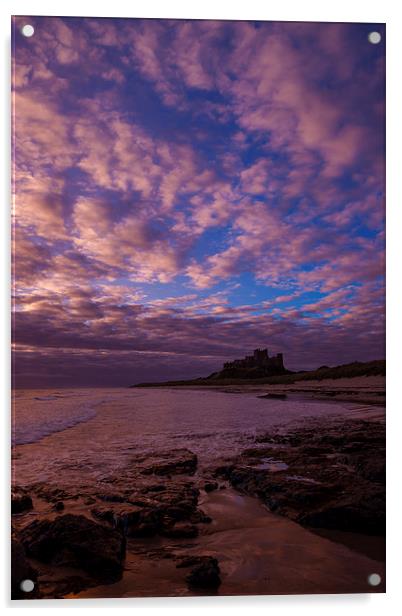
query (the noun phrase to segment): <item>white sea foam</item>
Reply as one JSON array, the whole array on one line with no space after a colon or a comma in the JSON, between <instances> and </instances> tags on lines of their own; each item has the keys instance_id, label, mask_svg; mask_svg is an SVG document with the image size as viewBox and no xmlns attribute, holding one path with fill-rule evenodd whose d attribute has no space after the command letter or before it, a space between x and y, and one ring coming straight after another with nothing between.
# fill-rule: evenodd
<instances>
[{"instance_id":1,"label":"white sea foam","mask_svg":"<svg viewBox=\"0 0 402 616\"><path fill-rule=\"evenodd\" d=\"M96 401L89 398L84 391L73 390L62 393L45 394L41 392L25 391L17 391L14 396L13 405L12 428L12 444L16 445L36 442L51 434L65 430L96 416L96 412L94 408Z\"/></svg>"}]
</instances>

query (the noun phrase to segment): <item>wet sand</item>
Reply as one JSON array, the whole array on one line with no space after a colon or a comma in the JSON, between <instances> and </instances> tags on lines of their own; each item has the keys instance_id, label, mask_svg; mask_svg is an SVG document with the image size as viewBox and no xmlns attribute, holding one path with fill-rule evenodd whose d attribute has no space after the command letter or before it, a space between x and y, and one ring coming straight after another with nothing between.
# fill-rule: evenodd
<instances>
[{"instance_id":1,"label":"wet sand","mask_svg":"<svg viewBox=\"0 0 402 616\"><path fill-rule=\"evenodd\" d=\"M384 407L385 401L385 376L368 376L360 377L314 380L303 380L287 384L254 384L249 382L245 384L208 386L209 388L230 393L254 393L259 396L276 397L283 396L284 399L335 402L348 402L358 404L366 404ZM197 385L191 386L177 386L180 388L197 389Z\"/></svg>"},{"instance_id":2,"label":"wet sand","mask_svg":"<svg viewBox=\"0 0 402 616\"><path fill-rule=\"evenodd\" d=\"M370 587L367 580L370 574L378 572L384 580L384 564L374 558L370 558L360 551L320 536L283 517L272 514L254 498L241 495L230 488L204 495L200 502L203 510L214 519L196 540L173 543L161 540L142 546L145 551L142 555L140 545L129 545L125 572L121 581L115 584L96 587L73 596L77 598L153 596L189 596L197 594L188 589L183 570L176 568L173 556L197 554L210 555L218 559L222 575L222 582L217 594L222 595L344 593L385 592L384 582L376 587ZM348 533L353 536L355 546L364 546L366 537Z\"/></svg>"}]
</instances>

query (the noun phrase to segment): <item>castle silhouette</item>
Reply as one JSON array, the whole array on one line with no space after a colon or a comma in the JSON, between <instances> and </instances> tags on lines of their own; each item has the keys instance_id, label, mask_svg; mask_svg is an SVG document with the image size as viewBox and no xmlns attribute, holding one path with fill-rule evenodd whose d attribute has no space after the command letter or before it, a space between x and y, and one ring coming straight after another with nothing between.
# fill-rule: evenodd
<instances>
[{"instance_id":1,"label":"castle silhouette","mask_svg":"<svg viewBox=\"0 0 402 616\"><path fill-rule=\"evenodd\" d=\"M284 366L283 359L283 355L280 353L270 358L267 349L255 349L252 355L247 356L242 359L236 359L233 361L224 363L222 370L212 374L207 378L216 379L251 379L277 375L288 374L289 372Z\"/></svg>"},{"instance_id":2,"label":"castle silhouette","mask_svg":"<svg viewBox=\"0 0 402 616\"><path fill-rule=\"evenodd\" d=\"M279 353L275 356L269 358L268 349L254 349L253 354L242 359L238 359L231 362L225 362L223 368L224 370L233 369L249 369L258 368L277 371L285 370L283 362L283 354Z\"/></svg>"}]
</instances>

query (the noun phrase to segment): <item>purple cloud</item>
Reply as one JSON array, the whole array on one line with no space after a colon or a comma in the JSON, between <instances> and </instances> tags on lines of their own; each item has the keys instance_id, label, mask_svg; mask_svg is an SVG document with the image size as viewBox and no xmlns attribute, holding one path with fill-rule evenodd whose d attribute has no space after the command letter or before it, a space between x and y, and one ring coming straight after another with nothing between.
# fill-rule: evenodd
<instances>
[{"instance_id":1,"label":"purple cloud","mask_svg":"<svg viewBox=\"0 0 402 616\"><path fill-rule=\"evenodd\" d=\"M192 377L217 369L222 362L263 344L284 353L287 366L297 369L384 356L384 47L368 45L369 24L335 24L55 18L31 18L36 35L26 40L19 32L25 18L14 18L13 113L14 344L17 385L95 384L101 374L103 383L121 385L137 380Z\"/></svg>"}]
</instances>

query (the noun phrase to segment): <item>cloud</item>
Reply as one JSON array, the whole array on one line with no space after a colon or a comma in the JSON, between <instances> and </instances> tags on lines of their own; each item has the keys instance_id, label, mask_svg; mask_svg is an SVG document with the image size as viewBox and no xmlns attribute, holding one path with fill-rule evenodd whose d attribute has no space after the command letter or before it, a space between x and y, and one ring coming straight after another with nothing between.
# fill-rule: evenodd
<instances>
[{"instance_id":1,"label":"cloud","mask_svg":"<svg viewBox=\"0 0 402 616\"><path fill-rule=\"evenodd\" d=\"M56 365L63 374L60 383L94 383L99 373L110 383L127 383L132 374L186 377L215 371L225 359L234 358L263 343L284 354L288 367L299 368L382 356L384 315L384 153L383 149L384 61L382 50L367 45L365 24L333 24L49 18L34 18L35 36L26 40L18 33L22 18L15 18L13 69L13 135L14 329L19 383L58 383Z\"/></svg>"},{"instance_id":2,"label":"cloud","mask_svg":"<svg viewBox=\"0 0 402 616\"><path fill-rule=\"evenodd\" d=\"M161 238L158 234L153 232L150 222L146 219L141 220L135 214L127 216L117 223L113 219L113 206L100 200L86 199L77 201L74 207L73 217L75 234L74 243L78 250L96 261L113 270L123 271L130 279L147 281L152 280L168 281L176 274L179 267L178 260L179 256L175 249L171 247L168 239Z\"/></svg>"}]
</instances>

